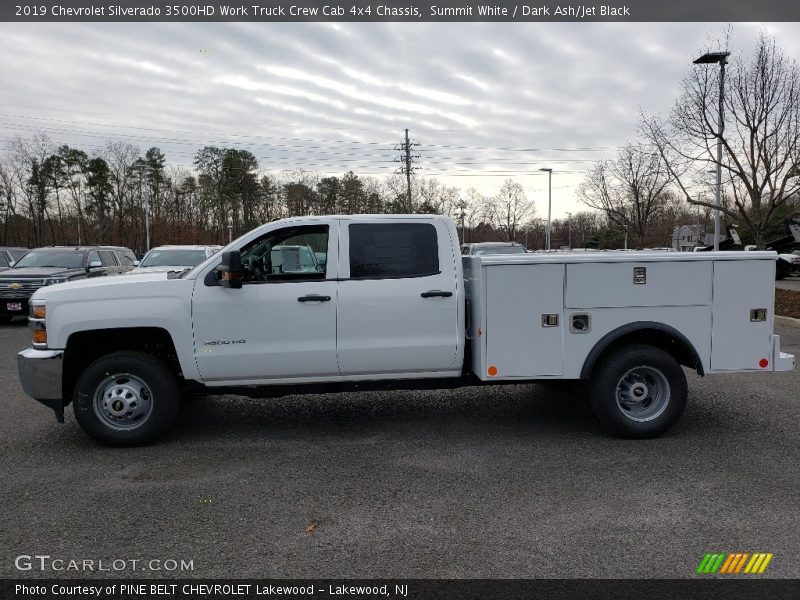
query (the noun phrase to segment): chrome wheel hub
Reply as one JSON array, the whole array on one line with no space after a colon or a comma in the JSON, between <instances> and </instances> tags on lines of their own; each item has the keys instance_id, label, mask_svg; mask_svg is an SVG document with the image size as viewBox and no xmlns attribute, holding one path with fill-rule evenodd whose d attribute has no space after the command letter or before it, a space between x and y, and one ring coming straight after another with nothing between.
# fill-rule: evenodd
<instances>
[{"instance_id":1,"label":"chrome wheel hub","mask_svg":"<svg viewBox=\"0 0 800 600\"><path fill-rule=\"evenodd\" d=\"M630 369L619 380L616 387L616 398L617 406L625 417L638 422L649 421L660 416L668 406L670 398L670 390L669 383L665 375L659 370L650 366L641 366Z\"/></svg>"},{"instance_id":2,"label":"chrome wheel hub","mask_svg":"<svg viewBox=\"0 0 800 600\"><path fill-rule=\"evenodd\" d=\"M106 378L96 389L93 405L96 415L108 425L116 429L132 429L142 424L149 416L152 411L152 393L146 383L137 377L129 374L117 374Z\"/></svg>"}]
</instances>

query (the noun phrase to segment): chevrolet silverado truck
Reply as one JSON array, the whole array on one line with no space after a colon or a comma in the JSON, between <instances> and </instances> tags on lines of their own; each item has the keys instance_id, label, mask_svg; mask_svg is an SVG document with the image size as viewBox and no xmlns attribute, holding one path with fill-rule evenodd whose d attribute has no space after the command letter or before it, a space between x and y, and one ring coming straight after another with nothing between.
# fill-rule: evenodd
<instances>
[{"instance_id":1,"label":"chevrolet silverado truck","mask_svg":"<svg viewBox=\"0 0 800 600\"><path fill-rule=\"evenodd\" d=\"M194 268L179 272L92 279L40 288L30 300L31 347L18 354L18 371L25 393L53 409L60 422L69 403L80 426L97 441L115 446L151 443L165 433L175 419L182 396L192 393L234 393L265 397L300 393L387 389L445 388L570 380L584 382L594 414L613 434L638 438L657 436L678 421L687 401L686 367L702 375L740 371L781 372L794 368L794 356L781 352L779 336L773 334L775 252L643 253L556 253L460 257L457 229L450 217L423 215L301 217L272 222L246 234ZM304 248L325 260L302 261Z\"/></svg>"},{"instance_id":2,"label":"chevrolet silverado truck","mask_svg":"<svg viewBox=\"0 0 800 600\"><path fill-rule=\"evenodd\" d=\"M29 312L29 299L37 289L44 286L86 278L103 277L123 273L133 268L135 256L131 250L123 247L101 246L54 246L38 248L28 251L10 268L0 273L0 323L9 323L14 316L26 316Z\"/></svg>"}]
</instances>

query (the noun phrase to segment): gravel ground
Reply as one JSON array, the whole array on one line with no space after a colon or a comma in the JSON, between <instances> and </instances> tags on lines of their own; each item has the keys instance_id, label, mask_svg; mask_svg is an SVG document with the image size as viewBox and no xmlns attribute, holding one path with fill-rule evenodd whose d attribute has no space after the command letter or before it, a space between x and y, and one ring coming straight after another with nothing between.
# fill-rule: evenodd
<instances>
[{"instance_id":1,"label":"gravel ground","mask_svg":"<svg viewBox=\"0 0 800 600\"><path fill-rule=\"evenodd\" d=\"M159 445L136 449L107 449L83 436L69 410L66 425L57 424L49 410L24 396L17 381L14 352L27 345L28 328L18 323L0 328L0 385L5 391L0 409L0 577L54 575L48 572L14 570L15 556L41 553L64 559L192 559L195 577L630 577L692 577L705 552L765 551L776 554L764 577L800 577L800 460L800 372L690 377L690 402L682 421L664 437L646 442L610 439L598 427L582 395L529 385L436 392L393 392L291 397L267 402L223 395L185 403L174 431ZM779 327L784 350L800 356L800 330ZM117 575L142 576L134 569Z\"/></svg>"},{"instance_id":2,"label":"gravel ground","mask_svg":"<svg viewBox=\"0 0 800 600\"><path fill-rule=\"evenodd\" d=\"M796 318L800 318L800 291L794 291L777 288L775 292L775 314Z\"/></svg>"}]
</instances>

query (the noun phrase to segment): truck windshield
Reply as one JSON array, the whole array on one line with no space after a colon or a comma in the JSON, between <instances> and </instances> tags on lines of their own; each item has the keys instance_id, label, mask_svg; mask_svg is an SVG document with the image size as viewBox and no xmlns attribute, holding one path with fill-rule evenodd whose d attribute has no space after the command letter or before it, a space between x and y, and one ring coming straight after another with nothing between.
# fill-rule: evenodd
<instances>
[{"instance_id":1,"label":"truck windshield","mask_svg":"<svg viewBox=\"0 0 800 600\"><path fill-rule=\"evenodd\" d=\"M205 251L196 249L189 250L167 249L153 249L142 260L139 267L170 266L196 266L205 260L206 256Z\"/></svg>"},{"instance_id":2,"label":"truck windshield","mask_svg":"<svg viewBox=\"0 0 800 600\"><path fill-rule=\"evenodd\" d=\"M31 250L15 264L13 268L42 267L79 268L83 266L84 253L79 251L71 250L55 251L57 250Z\"/></svg>"}]
</instances>

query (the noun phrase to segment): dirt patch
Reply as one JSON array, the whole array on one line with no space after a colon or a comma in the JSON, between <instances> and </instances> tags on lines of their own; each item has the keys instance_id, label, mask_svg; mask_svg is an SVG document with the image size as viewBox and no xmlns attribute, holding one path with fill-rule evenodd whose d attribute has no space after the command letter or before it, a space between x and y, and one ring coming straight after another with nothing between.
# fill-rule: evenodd
<instances>
[{"instance_id":1,"label":"dirt patch","mask_svg":"<svg viewBox=\"0 0 800 600\"><path fill-rule=\"evenodd\" d=\"M775 314L795 318L800 318L800 292L790 290L776 289L775 292Z\"/></svg>"}]
</instances>

